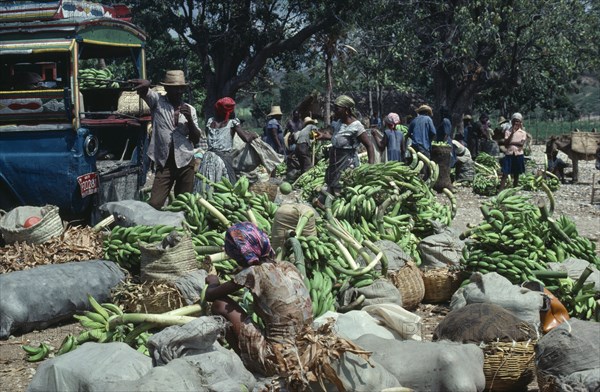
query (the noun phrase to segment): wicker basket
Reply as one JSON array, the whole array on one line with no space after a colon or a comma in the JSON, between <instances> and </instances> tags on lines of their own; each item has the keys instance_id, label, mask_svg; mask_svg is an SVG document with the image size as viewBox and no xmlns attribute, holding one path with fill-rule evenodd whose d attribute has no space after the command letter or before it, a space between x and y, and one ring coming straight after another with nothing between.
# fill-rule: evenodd
<instances>
[{"instance_id":1,"label":"wicker basket","mask_svg":"<svg viewBox=\"0 0 600 392\"><path fill-rule=\"evenodd\" d=\"M54 237L58 237L64 232L64 228L62 220L59 214L59 207L52 205L47 205L42 207L28 206L23 206L17 207L10 211L0 218L0 231L6 243L11 244L17 242L26 242L30 244L40 244L45 242ZM42 218L40 222L27 228L23 227L25 221L32 216L37 216Z\"/></svg>"},{"instance_id":2,"label":"wicker basket","mask_svg":"<svg viewBox=\"0 0 600 392\"><path fill-rule=\"evenodd\" d=\"M484 354L484 363L483 368L486 381L486 390L491 391L517 391L526 389L528 384L534 379L534 342L529 341L527 342L495 342L486 344L483 348Z\"/></svg>"},{"instance_id":3,"label":"wicker basket","mask_svg":"<svg viewBox=\"0 0 600 392\"><path fill-rule=\"evenodd\" d=\"M150 110L148 106L139 96L136 91L122 91L118 99L117 108L117 112L128 115L133 116L148 115L150 114ZM164 87L160 86L157 86L151 89L162 95L165 93Z\"/></svg>"},{"instance_id":4,"label":"wicker basket","mask_svg":"<svg viewBox=\"0 0 600 392\"><path fill-rule=\"evenodd\" d=\"M420 270L413 262L409 261L402 267L398 271L390 272L389 277L391 281L400 291L402 298L402 307L408 310L415 309L420 304L424 297L425 293L425 288L421 272Z\"/></svg>"},{"instance_id":5,"label":"wicker basket","mask_svg":"<svg viewBox=\"0 0 600 392\"><path fill-rule=\"evenodd\" d=\"M176 245L165 249L162 248L161 242L140 245L140 249L141 253L140 258L140 278L144 281L152 281L167 282L176 280L180 276L185 275L190 272L198 270L198 262L197 264L193 243L189 235L184 235Z\"/></svg>"},{"instance_id":6,"label":"wicker basket","mask_svg":"<svg viewBox=\"0 0 600 392\"><path fill-rule=\"evenodd\" d=\"M452 296L460 286L461 280L460 272L456 271L451 271L447 268L439 268L437 269L431 269L423 271L423 279L425 291L423 301L425 303L435 304L448 302L452 297Z\"/></svg>"}]
</instances>

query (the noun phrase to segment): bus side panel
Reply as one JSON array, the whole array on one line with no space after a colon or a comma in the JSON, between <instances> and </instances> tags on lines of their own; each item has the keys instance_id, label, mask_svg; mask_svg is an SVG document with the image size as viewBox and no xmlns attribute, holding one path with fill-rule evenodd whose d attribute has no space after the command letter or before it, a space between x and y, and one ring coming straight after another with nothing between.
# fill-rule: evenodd
<instances>
[{"instance_id":1,"label":"bus side panel","mask_svg":"<svg viewBox=\"0 0 600 392\"><path fill-rule=\"evenodd\" d=\"M65 215L77 215L82 213L90 206L92 196L88 196L82 199L77 177L95 171L95 156L88 156L84 151L84 141L90 133L87 129L80 129L77 133L72 130L48 131L0 132L0 174L4 184L0 185L0 192L7 192L15 194L1 195L3 199L16 199L20 204L41 206L47 204L57 205Z\"/></svg>"}]
</instances>

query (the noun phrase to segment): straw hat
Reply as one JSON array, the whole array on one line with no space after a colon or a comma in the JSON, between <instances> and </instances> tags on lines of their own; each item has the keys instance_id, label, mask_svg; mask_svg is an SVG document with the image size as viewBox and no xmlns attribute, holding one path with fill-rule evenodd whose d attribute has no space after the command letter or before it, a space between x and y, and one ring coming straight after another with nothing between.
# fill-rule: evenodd
<instances>
[{"instance_id":1,"label":"straw hat","mask_svg":"<svg viewBox=\"0 0 600 392\"><path fill-rule=\"evenodd\" d=\"M502 116L501 115L498 121L499 126L500 125L504 123L508 122L508 120Z\"/></svg>"},{"instance_id":2,"label":"straw hat","mask_svg":"<svg viewBox=\"0 0 600 392\"><path fill-rule=\"evenodd\" d=\"M308 116L304 118L304 126L306 126L308 124L317 124L318 122L317 120L313 119L309 116Z\"/></svg>"},{"instance_id":3,"label":"straw hat","mask_svg":"<svg viewBox=\"0 0 600 392\"><path fill-rule=\"evenodd\" d=\"M463 120L472 120L472 116L467 114L468 115L464 115L463 117Z\"/></svg>"},{"instance_id":4,"label":"straw hat","mask_svg":"<svg viewBox=\"0 0 600 392\"><path fill-rule=\"evenodd\" d=\"M427 105L422 105L416 109L416 112L419 113L425 113L431 116L433 116L433 112L431 107Z\"/></svg>"},{"instance_id":5,"label":"straw hat","mask_svg":"<svg viewBox=\"0 0 600 392\"><path fill-rule=\"evenodd\" d=\"M159 83L164 86L186 86L188 85L185 80L184 72L181 70L168 70L163 81Z\"/></svg>"},{"instance_id":6,"label":"straw hat","mask_svg":"<svg viewBox=\"0 0 600 392\"><path fill-rule=\"evenodd\" d=\"M271 108L271 112L267 115L270 116L282 115L282 114L280 106L272 106Z\"/></svg>"}]
</instances>

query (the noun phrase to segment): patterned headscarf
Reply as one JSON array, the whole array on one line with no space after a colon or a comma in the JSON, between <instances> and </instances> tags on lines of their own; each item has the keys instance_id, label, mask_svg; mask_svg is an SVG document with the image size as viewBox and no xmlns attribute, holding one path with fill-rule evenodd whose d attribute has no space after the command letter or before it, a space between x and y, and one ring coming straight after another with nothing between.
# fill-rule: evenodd
<instances>
[{"instance_id":1,"label":"patterned headscarf","mask_svg":"<svg viewBox=\"0 0 600 392\"><path fill-rule=\"evenodd\" d=\"M218 100L215 104L215 110L218 115L223 117L225 121L228 121L230 114L234 111L236 103L231 97L225 97Z\"/></svg>"},{"instance_id":2,"label":"patterned headscarf","mask_svg":"<svg viewBox=\"0 0 600 392\"><path fill-rule=\"evenodd\" d=\"M391 112L385 117L384 122L387 124L395 126L396 125L400 123L400 118L398 114L393 112Z\"/></svg>"},{"instance_id":3,"label":"patterned headscarf","mask_svg":"<svg viewBox=\"0 0 600 392\"><path fill-rule=\"evenodd\" d=\"M351 113L355 116L355 101L350 97L346 95L341 95L334 101L334 105L344 108L349 109Z\"/></svg>"},{"instance_id":4,"label":"patterned headscarf","mask_svg":"<svg viewBox=\"0 0 600 392\"><path fill-rule=\"evenodd\" d=\"M225 237L224 249L226 254L235 260L241 266L248 266L260 264L264 258L273 256L274 252L270 244L268 236L255 225L250 222L242 222L232 225L227 231Z\"/></svg>"}]
</instances>

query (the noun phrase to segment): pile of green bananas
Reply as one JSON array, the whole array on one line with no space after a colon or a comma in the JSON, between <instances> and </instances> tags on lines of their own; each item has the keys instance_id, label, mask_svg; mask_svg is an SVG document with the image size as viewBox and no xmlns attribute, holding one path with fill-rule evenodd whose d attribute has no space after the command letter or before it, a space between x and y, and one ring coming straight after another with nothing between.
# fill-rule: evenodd
<instances>
[{"instance_id":1,"label":"pile of green bananas","mask_svg":"<svg viewBox=\"0 0 600 392\"><path fill-rule=\"evenodd\" d=\"M79 84L80 88L84 89L99 88L118 88L120 87L119 83L113 80L115 78L112 72L109 68L105 68L100 70L93 68L88 68L84 69L79 69Z\"/></svg>"},{"instance_id":2,"label":"pile of green bananas","mask_svg":"<svg viewBox=\"0 0 600 392\"><path fill-rule=\"evenodd\" d=\"M476 173L473 180L472 185L473 193L484 196L493 196L497 194L499 189L500 181L497 175L496 176L482 173L476 170Z\"/></svg>"},{"instance_id":3,"label":"pile of green bananas","mask_svg":"<svg viewBox=\"0 0 600 392\"><path fill-rule=\"evenodd\" d=\"M91 341L100 343L114 341L125 341L128 332L133 331L133 326L120 325L112 329L108 326L110 317L123 315L122 311L117 305L110 303L99 304L92 296L88 295L88 299L90 303L92 310L86 311L81 315L74 316L85 329L77 336L69 334L65 337L55 355L61 355L69 352L86 342ZM51 347L43 343L39 347L25 346L21 346L27 355L26 359L31 362L36 362L44 359L51 353ZM150 334L144 333L136 339L133 345L139 351L147 354L146 342Z\"/></svg>"},{"instance_id":4,"label":"pile of green bananas","mask_svg":"<svg viewBox=\"0 0 600 392\"><path fill-rule=\"evenodd\" d=\"M249 190L249 182L246 176L240 177L234 186L226 177L215 183L207 180L197 173L198 177L203 179L208 186L206 191L201 194L189 193L179 194L164 210L178 212L182 210L185 214L188 228L193 235L200 235L211 229L224 232L231 224L243 221L255 221L259 228L267 232L271 232L271 224L278 206L271 201L266 193L259 195Z\"/></svg>"},{"instance_id":5,"label":"pile of green bananas","mask_svg":"<svg viewBox=\"0 0 600 392\"><path fill-rule=\"evenodd\" d=\"M310 294L315 318L330 310L333 311L337 308L336 299L339 292L349 287L363 287L372 284L374 280L382 275L374 267L379 261L370 257L362 244L341 226L326 225L321 222L317 225L319 236L299 236L288 239L283 256L296 265L303 276L305 284ZM371 265L365 266L359 266L359 255ZM370 244L371 249L380 252L374 245Z\"/></svg>"},{"instance_id":6,"label":"pile of green bananas","mask_svg":"<svg viewBox=\"0 0 600 392\"><path fill-rule=\"evenodd\" d=\"M30 345L22 345L21 348L25 351L26 355L26 360L29 362L38 362L46 358L52 350L51 346L50 346L43 342L41 342L37 347Z\"/></svg>"},{"instance_id":7,"label":"pile of green bananas","mask_svg":"<svg viewBox=\"0 0 600 392\"><path fill-rule=\"evenodd\" d=\"M546 172L547 178L545 178L541 175L537 175L532 173L526 173L522 174L519 178L519 185L523 190L530 191L535 191L541 188L541 183L543 182L547 185L550 190L555 191L559 189L561 184L559 179L551 173Z\"/></svg>"},{"instance_id":8,"label":"pile of green bananas","mask_svg":"<svg viewBox=\"0 0 600 392\"><path fill-rule=\"evenodd\" d=\"M449 204L442 204L438 202L430 187L437 181L437 165L420 154L416 154L418 159L413 160L413 164L408 165L395 161L378 164L362 165L355 169L344 173L343 177L344 187L339 201L335 200L332 209L333 215L354 224L363 224L364 219L368 225L377 214L381 217L381 221L391 226L392 230L399 230L397 225L409 227L401 222L406 220L408 214L414 222L410 231L420 239L433 234L432 220L437 220L446 225L450 224L456 213L456 201L453 194L448 190L444 190L444 194L449 198ZM425 164L429 166L431 175L424 181L419 174ZM390 238L382 237L396 242L400 238ZM379 225L378 229L381 233L382 225Z\"/></svg>"},{"instance_id":9,"label":"pile of green bananas","mask_svg":"<svg viewBox=\"0 0 600 392\"><path fill-rule=\"evenodd\" d=\"M183 231L172 226L164 225L151 226L139 225L130 227L116 226L112 229L110 233L105 239L103 243L103 250L106 259L114 261L123 268L130 270L139 270L140 266L140 258L141 252L139 246L139 242L148 243L152 243L159 242L173 230Z\"/></svg>"},{"instance_id":10,"label":"pile of green bananas","mask_svg":"<svg viewBox=\"0 0 600 392\"><path fill-rule=\"evenodd\" d=\"M311 200L318 196L325 183L324 179L326 170L328 165L326 161L322 160L315 163L315 165L300 176L293 184L295 188L301 189L301 195L306 200Z\"/></svg>"},{"instance_id":11,"label":"pile of green bananas","mask_svg":"<svg viewBox=\"0 0 600 392\"><path fill-rule=\"evenodd\" d=\"M549 192L550 210L544 205L533 204L530 197L518 193L520 188L508 188L480 207L485 221L461 234L467 244L463 250L463 258L462 263L468 272L497 272L516 284L528 281L542 281L548 288L557 289L560 275L547 269L547 262L562 262L568 258L573 257L585 260L600 267L600 258L596 255L595 246L590 240L579 235L574 222L565 216L555 219L550 216L553 210L553 198Z\"/></svg>"}]
</instances>

